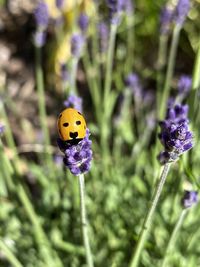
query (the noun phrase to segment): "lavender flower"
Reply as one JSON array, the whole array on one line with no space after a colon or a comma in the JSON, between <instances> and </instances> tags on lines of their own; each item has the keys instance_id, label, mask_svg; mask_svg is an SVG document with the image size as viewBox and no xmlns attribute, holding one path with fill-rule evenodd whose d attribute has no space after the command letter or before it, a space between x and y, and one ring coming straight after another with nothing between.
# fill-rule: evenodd
<instances>
[{"instance_id":1,"label":"lavender flower","mask_svg":"<svg viewBox=\"0 0 200 267\"><path fill-rule=\"evenodd\" d=\"M37 47L41 47L45 44L46 40L46 32L42 31L44 30L39 31L41 30L37 30L34 35L33 37L35 46Z\"/></svg>"},{"instance_id":2,"label":"lavender flower","mask_svg":"<svg viewBox=\"0 0 200 267\"><path fill-rule=\"evenodd\" d=\"M160 140L163 145L165 150L158 156L162 163L165 160L162 158L169 158L168 162L169 161L172 161L177 160L179 156L193 147L193 136L190 130L189 129L189 121L187 117L188 110L188 106L186 105L176 105L176 106L168 109L166 118L165 120L160 122L161 132L159 135Z\"/></svg>"},{"instance_id":3,"label":"lavender flower","mask_svg":"<svg viewBox=\"0 0 200 267\"><path fill-rule=\"evenodd\" d=\"M63 157L59 155L55 155L54 157L54 161L57 166L60 167L62 166L63 161Z\"/></svg>"},{"instance_id":4,"label":"lavender flower","mask_svg":"<svg viewBox=\"0 0 200 267\"><path fill-rule=\"evenodd\" d=\"M78 58L79 56L80 58L81 53L83 48L84 42L85 41L83 36L80 34L74 34L71 39L71 51L72 55Z\"/></svg>"},{"instance_id":5,"label":"lavender flower","mask_svg":"<svg viewBox=\"0 0 200 267\"><path fill-rule=\"evenodd\" d=\"M160 19L160 30L161 34L169 34L170 27L173 19L174 12L175 11L170 8L166 6L162 9Z\"/></svg>"},{"instance_id":6,"label":"lavender flower","mask_svg":"<svg viewBox=\"0 0 200 267\"><path fill-rule=\"evenodd\" d=\"M125 2L124 9L125 13L129 16L132 16L133 14L134 6L133 5L133 1L131 0L126 0Z\"/></svg>"},{"instance_id":7,"label":"lavender flower","mask_svg":"<svg viewBox=\"0 0 200 267\"><path fill-rule=\"evenodd\" d=\"M189 208L196 204L198 201L198 192L194 191L185 191L184 195L182 199L182 204L184 208Z\"/></svg>"},{"instance_id":8,"label":"lavender flower","mask_svg":"<svg viewBox=\"0 0 200 267\"><path fill-rule=\"evenodd\" d=\"M81 13L78 19L78 24L82 32L86 32L88 27L89 21L89 19L87 15L83 13Z\"/></svg>"},{"instance_id":9,"label":"lavender flower","mask_svg":"<svg viewBox=\"0 0 200 267\"><path fill-rule=\"evenodd\" d=\"M101 24L100 22L98 26L98 30L100 41L100 50L101 52L105 52L107 50L108 46L109 30L107 24L103 22L101 22Z\"/></svg>"},{"instance_id":10,"label":"lavender flower","mask_svg":"<svg viewBox=\"0 0 200 267\"><path fill-rule=\"evenodd\" d=\"M190 1L188 0L179 0L176 7L175 14L175 22L180 25L182 25L184 22L188 14L190 7Z\"/></svg>"},{"instance_id":11,"label":"lavender flower","mask_svg":"<svg viewBox=\"0 0 200 267\"><path fill-rule=\"evenodd\" d=\"M61 78L63 82L69 81L68 80L69 78L69 74L67 70L66 64L62 63L60 64L60 68Z\"/></svg>"},{"instance_id":12,"label":"lavender flower","mask_svg":"<svg viewBox=\"0 0 200 267\"><path fill-rule=\"evenodd\" d=\"M125 79L125 85L131 89L136 99L141 99L142 95L142 89L138 75L134 73L130 73Z\"/></svg>"},{"instance_id":13,"label":"lavender flower","mask_svg":"<svg viewBox=\"0 0 200 267\"><path fill-rule=\"evenodd\" d=\"M86 132L86 137L77 144L72 145L67 143L68 142L64 142L60 139L57 140L58 145L61 150L65 155L63 162L73 175L77 175L88 172L91 166L92 154L91 146L92 142L88 139L90 134L88 128Z\"/></svg>"},{"instance_id":14,"label":"lavender flower","mask_svg":"<svg viewBox=\"0 0 200 267\"><path fill-rule=\"evenodd\" d=\"M37 27L44 29L46 29L48 25L49 18L49 14L47 4L45 2L41 1L40 1L35 10L34 15Z\"/></svg>"},{"instance_id":15,"label":"lavender flower","mask_svg":"<svg viewBox=\"0 0 200 267\"><path fill-rule=\"evenodd\" d=\"M5 129L5 126L0 123L0 136L4 133Z\"/></svg>"},{"instance_id":16,"label":"lavender flower","mask_svg":"<svg viewBox=\"0 0 200 267\"><path fill-rule=\"evenodd\" d=\"M64 4L64 0L56 0L56 5L58 9L62 9L62 8Z\"/></svg>"},{"instance_id":17,"label":"lavender flower","mask_svg":"<svg viewBox=\"0 0 200 267\"><path fill-rule=\"evenodd\" d=\"M118 24L120 22L120 18L123 11L126 11L128 15L127 9L131 6L131 2L128 0L107 0L107 5L110 11L110 13L111 23L116 24Z\"/></svg>"},{"instance_id":18,"label":"lavender flower","mask_svg":"<svg viewBox=\"0 0 200 267\"><path fill-rule=\"evenodd\" d=\"M70 95L66 101L64 101L65 108L66 107L72 107L79 111L80 112L82 112L82 99L79 97L74 95Z\"/></svg>"},{"instance_id":19,"label":"lavender flower","mask_svg":"<svg viewBox=\"0 0 200 267\"><path fill-rule=\"evenodd\" d=\"M178 89L180 94L184 94L185 95L190 91L192 84L192 80L190 76L186 75L182 75L178 81Z\"/></svg>"}]
</instances>

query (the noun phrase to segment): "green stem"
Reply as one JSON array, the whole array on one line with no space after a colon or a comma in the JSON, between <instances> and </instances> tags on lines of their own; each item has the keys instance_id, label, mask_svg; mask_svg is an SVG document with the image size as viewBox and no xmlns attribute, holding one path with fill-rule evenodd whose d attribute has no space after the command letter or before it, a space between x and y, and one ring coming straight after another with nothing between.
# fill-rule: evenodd
<instances>
[{"instance_id":1,"label":"green stem","mask_svg":"<svg viewBox=\"0 0 200 267\"><path fill-rule=\"evenodd\" d=\"M107 142L109 130L109 120L108 115L110 107L109 95L111 90L112 78L113 61L115 44L117 29L117 23L115 24L111 24L111 26L109 42L107 57L106 62L106 68L105 79L104 90L103 103L103 107L104 113L102 114L101 127L101 144L103 153L104 165L107 160L108 150L108 146Z\"/></svg>"},{"instance_id":2,"label":"green stem","mask_svg":"<svg viewBox=\"0 0 200 267\"><path fill-rule=\"evenodd\" d=\"M133 65L134 57L134 14L127 16L127 42L128 40L127 48L127 52L125 68L125 73L127 74L131 69Z\"/></svg>"},{"instance_id":3,"label":"green stem","mask_svg":"<svg viewBox=\"0 0 200 267\"><path fill-rule=\"evenodd\" d=\"M92 267L94 266L93 261L90 245L89 238L88 229L88 225L86 215L85 197L85 192L84 175L82 174L80 174L78 178L79 178L79 184L80 196L81 214L81 221L83 237L85 250L86 254L86 258L88 267Z\"/></svg>"},{"instance_id":4,"label":"green stem","mask_svg":"<svg viewBox=\"0 0 200 267\"><path fill-rule=\"evenodd\" d=\"M14 140L10 125L7 114L5 108L3 101L0 101L0 112L2 116L4 121L5 121L6 128L5 129L5 133L6 141L8 145L13 152L14 152L16 158L17 156L17 151Z\"/></svg>"},{"instance_id":5,"label":"green stem","mask_svg":"<svg viewBox=\"0 0 200 267\"><path fill-rule=\"evenodd\" d=\"M200 80L200 41L199 39L199 44L197 53L195 61L193 73L192 86L193 90L195 90L194 97L194 110L195 108L194 116L195 124L196 126L198 121L199 123L200 119L199 110L200 107L199 102L199 98Z\"/></svg>"},{"instance_id":6,"label":"green stem","mask_svg":"<svg viewBox=\"0 0 200 267\"><path fill-rule=\"evenodd\" d=\"M104 107L105 111L106 111L108 107L107 103L109 102L108 99L111 88L112 78L113 59L114 53L115 44L117 29L117 24L111 24L111 29L110 34L108 51L107 55L106 68L105 80L104 93Z\"/></svg>"},{"instance_id":7,"label":"green stem","mask_svg":"<svg viewBox=\"0 0 200 267\"><path fill-rule=\"evenodd\" d=\"M41 127L44 134L44 143L45 155L47 162L49 162L51 167L51 157L49 153L48 152L48 148L50 144L50 139L48 127L47 122L47 118L45 104L44 84L44 80L41 62L41 48L35 47L36 71L36 83L38 95L38 96L39 115Z\"/></svg>"},{"instance_id":8,"label":"green stem","mask_svg":"<svg viewBox=\"0 0 200 267\"><path fill-rule=\"evenodd\" d=\"M18 184L17 188L17 192L20 200L22 203L31 222L34 227L34 231L37 243L40 250L41 255L44 261L47 265L49 267L62 266L62 264L60 260L57 256L58 255L53 255L53 251L50 244L48 239L40 224L39 220L27 195L22 185Z\"/></svg>"},{"instance_id":9,"label":"green stem","mask_svg":"<svg viewBox=\"0 0 200 267\"><path fill-rule=\"evenodd\" d=\"M72 60L71 70L70 85L70 93L73 94L77 95L76 80L77 72L78 64L78 60L80 60L76 57L75 56Z\"/></svg>"},{"instance_id":10,"label":"green stem","mask_svg":"<svg viewBox=\"0 0 200 267\"><path fill-rule=\"evenodd\" d=\"M161 34L159 40L158 56L157 67L156 81L157 85L157 113L159 112L159 108L158 107L160 104L161 90L163 82L163 74L162 74L164 66L166 65L167 46L168 40L168 35L165 35Z\"/></svg>"},{"instance_id":11,"label":"green stem","mask_svg":"<svg viewBox=\"0 0 200 267\"><path fill-rule=\"evenodd\" d=\"M163 168L161 175L156 188L153 195L151 202L150 207L145 217L144 221L139 237L138 241L136 245L136 248L133 255L131 260L130 267L137 267L138 265L140 256L146 240L147 239L147 235L151 226L152 222L153 215L155 211L159 198L163 188L164 184L166 180L167 175L169 171L171 163L166 163Z\"/></svg>"},{"instance_id":12,"label":"green stem","mask_svg":"<svg viewBox=\"0 0 200 267\"><path fill-rule=\"evenodd\" d=\"M192 87L194 90L198 90L200 87L200 39L199 42L198 51L196 56L194 68L193 73L193 82Z\"/></svg>"},{"instance_id":13,"label":"green stem","mask_svg":"<svg viewBox=\"0 0 200 267\"><path fill-rule=\"evenodd\" d=\"M2 251L5 255L7 259L12 265L14 267L23 267L23 266L15 256L11 250L7 247L1 239L0 240L0 247Z\"/></svg>"},{"instance_id":14,"label":"green stem","mask_svg":"<svg viewBox=\"0 0 200 267\"><path fill-rule=\"evenodd\" d=\"M163 261L161 267L165 267L169 258L170 253L176 241L178 233L182 225L184 220L187 213L187 209L183 209L176 224L174 228L171 236L166 249Z\"/></svg>"},{"instance_id":15,"label":"green stem","mask_svg":"<svg viewBox=\"0 0 200 267\"><path fill-rule=\"evenodd\" d=\"M168 62L166 76L164 86L164 88L161 100L160 112L159 116L161 119L164 115L164 114L166 107L168 98L170 93L170 89L171 81L173 76L175 63L177 50L179 38L181 27L179 24L176 24L173 32L172 41L170 49L169 59Z\"/></svg>"}]
</instances>

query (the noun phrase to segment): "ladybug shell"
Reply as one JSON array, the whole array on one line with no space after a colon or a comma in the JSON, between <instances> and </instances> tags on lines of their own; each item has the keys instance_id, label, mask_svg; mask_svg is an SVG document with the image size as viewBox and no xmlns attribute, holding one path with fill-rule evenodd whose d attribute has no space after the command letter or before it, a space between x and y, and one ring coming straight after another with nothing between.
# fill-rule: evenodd
<instances>
[{"instance_id":1,"label":"ladybug shell","mask_svg":"<svg viewBox=\"0 0 200 267\"><path fill-rule=\"evenodd\" d=\"M84 118L81 113L76 110L72 108L68 108L66 109L60 113L57 123L59 134L61 138L63 141L80 140L84 138L86 134L86 123Z\"/></svg>"}]
</instances>

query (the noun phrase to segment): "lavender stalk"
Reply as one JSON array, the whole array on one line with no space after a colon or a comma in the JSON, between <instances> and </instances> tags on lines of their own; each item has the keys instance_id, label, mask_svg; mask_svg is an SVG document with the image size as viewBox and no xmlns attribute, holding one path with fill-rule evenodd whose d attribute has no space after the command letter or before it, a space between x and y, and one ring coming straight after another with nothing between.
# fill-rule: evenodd
<instances>
[{"instance_id":1,"label":"lavender stalk","mask_svg":"<svg viewBox=\"0 0 200 267\"><path fill-rule=\"evenodd\" d=\"M81 174L78 176L79 182L80 199L81 209L81 221L83 237L86 254L86 258L88 267L92 267L94 266L93 261L90 245L88 230L88 226L85 203L85 189L84 176L85 175Z\"/></svg>"},{"instance_id":2,"label":"lavender stalk","mask_svg":"<svg viewBox=\"0 0 200 267\"><path fill-rule=\"evenodd\" d=\"M177 237L181 228L185 218L188 212L188 210L198 202L198 193L195 191L185 191L184 195L182 199L182 203L183 209L175 226L172 233L166 249L162 265L160 266L163 267L167 266L168 260L173 248L175 243L177 239Z\"/></svg>"},{"instance_id":3,"label":"lavender stalk","mask_svg":"<svg viewBox=\"0 0 200 267\"><path fill-rule=\"evenodd\" d=\"M134 253L131 260L130 267L137 267L138 265L141 253L146 241L147 235L151 226L152 222L153 215L157 205L159 199L169 171L171 164L172 163L166 163L163 168L161 175L156 188L154 192L148 212L145 217L144 221L139 237Z\"/></svg>"},{"instance_id":4,"label":"lavender stalk","mask_svg":"<svg viewBox=\"0 0 200 267\"><path fill-rule=\"evenodd\" d=\"M13 253L3 241L3 240L0 239L0 246L2 253L6 256L7 260L11 263L13 267L23 267L23 266L16 257Z\"/></svg>"}]
</instances>

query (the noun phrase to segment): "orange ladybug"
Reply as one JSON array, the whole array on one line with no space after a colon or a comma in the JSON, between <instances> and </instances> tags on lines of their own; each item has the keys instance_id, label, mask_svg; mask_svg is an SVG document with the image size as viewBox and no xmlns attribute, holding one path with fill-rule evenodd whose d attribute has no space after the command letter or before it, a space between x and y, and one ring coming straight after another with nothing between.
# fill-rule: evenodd
<instances>
[{"instance_id":1,"label":"orange ladybug","mask_svg":"<svg viewBox=\"0 0 200 267\"><path fill-rule=\"evenodd\" d=\"M58 130L60 137L63 141L73 142L82 140L86 135L86 123L84 118L82 114L76 110L72 108L68 108L63 111L60 114L57 122Z\"/></svg>"}]
</instances>

